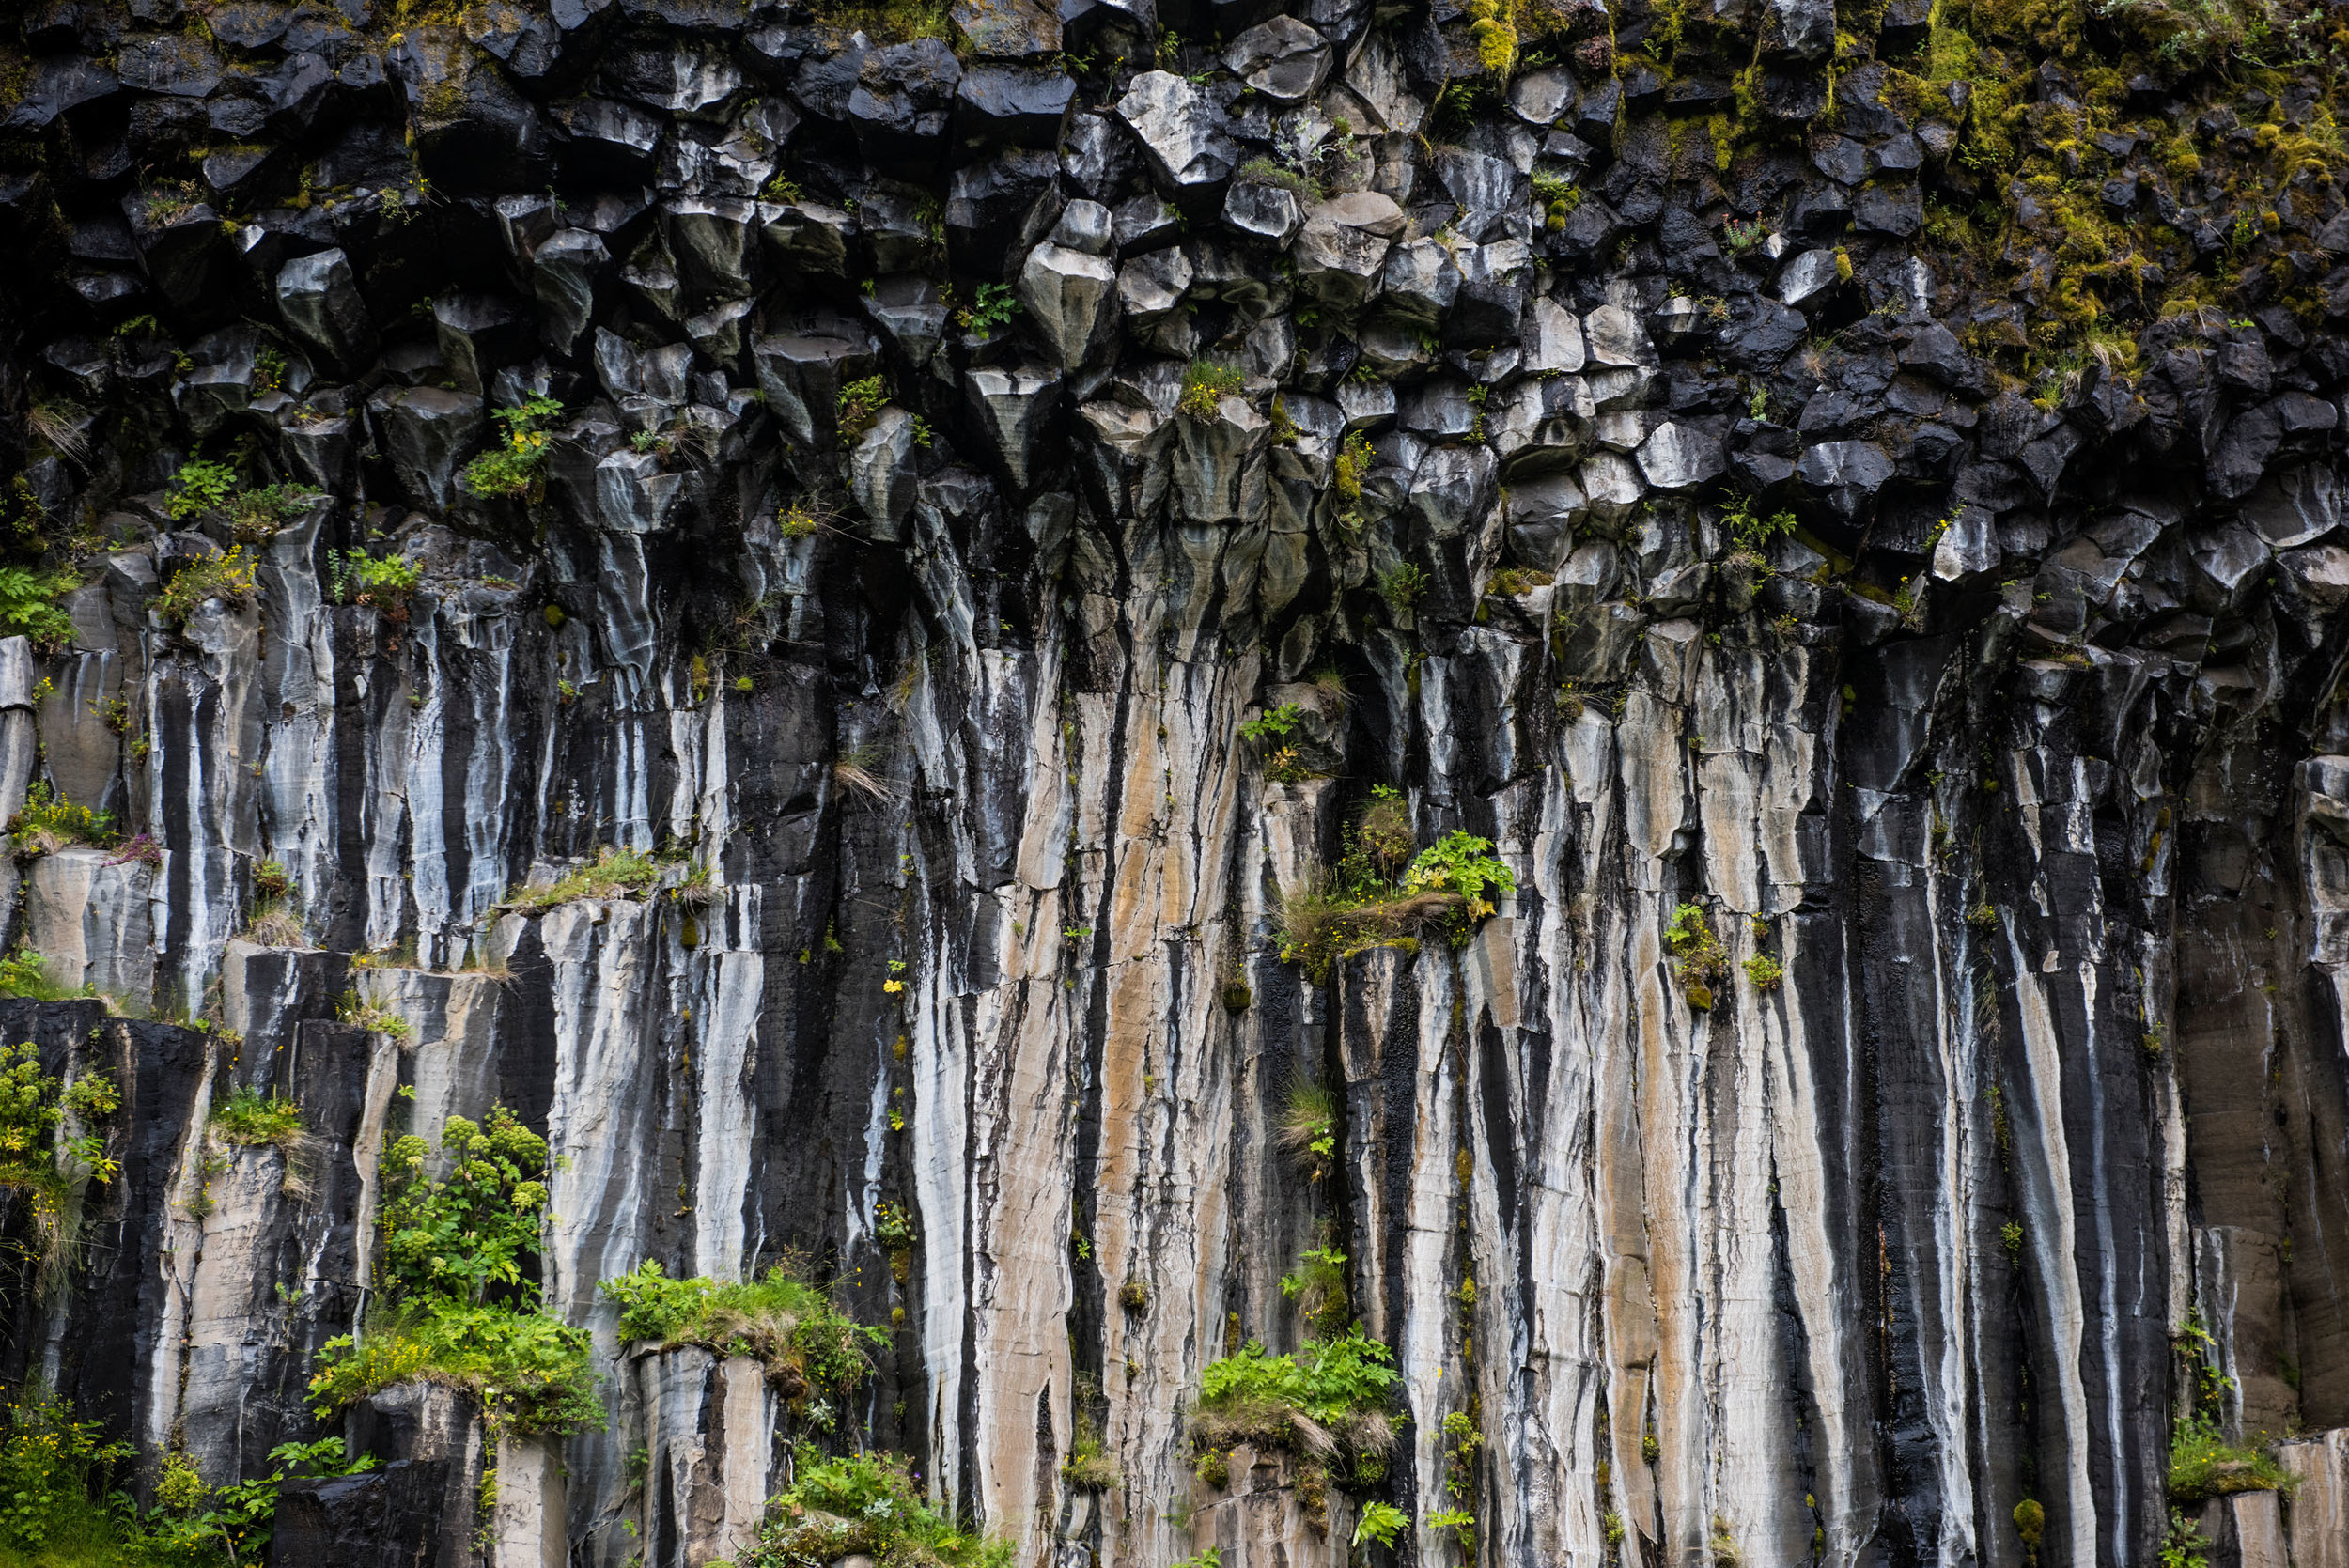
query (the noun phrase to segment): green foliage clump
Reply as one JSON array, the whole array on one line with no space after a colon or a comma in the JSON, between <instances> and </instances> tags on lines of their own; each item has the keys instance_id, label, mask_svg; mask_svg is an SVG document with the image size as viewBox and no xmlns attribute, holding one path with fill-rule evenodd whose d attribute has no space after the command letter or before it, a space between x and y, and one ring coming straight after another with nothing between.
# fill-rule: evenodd
<instances>
[{"instance_id":1,"label":"green foliage clump","mask_svg":"<svg viewBox=\"0 0 2349 1568\"><path fill-rule=\"evenodd\" d=\"M973 303L957 310L956 320L965 329L982 334L988 334L1008 323L1022 307L1010 285L999 283L981 283L975 287Z\"/></svg>"},{"instance_id":2,"label":"green foliage clump","mask_svg":"<svg viewBox=\"0 0 2349 1568\"><path fill-rule=\"evenodd\" d=\"M135 1446L108 1439L100 1422L76 1420L70 1407L31 1388L17 1390L0 1416L0 1545L37 1562L105 1562L121 1544L121 1531L114 1513L101 1500L115 1467L136 1456Z\"/></svg>"},{"instance_id":3,"label":"green foliage clump","mask_svg":"<svg viewBox=\"0 0 2349 1568\"><path fill-rule=\"evenodd\" d=\"M2199 1522L2179 1510L2171 1509L2159 1557L2161 1568L2208 1568L2209 1541L2201 1532Z\"/></svg>"},{"instance_id":4,"label":"green foliage clump","mask_svg":"<svg viewBox=\"0 0 2349 1568\"><path fill-rule=\"evenodd\" d=\"M76 843L102 846L112 844L117 836L111 813L74 804L56 792L47 781L36 780L28 785L23 805L8 821L8 828L14 847L20 855L39 854Z\"/></svg>"},{"instance_id":5,"label":"green foliage clump","mask_svg":"<svg viewBox=\"0 0 2349 1568\"><path fill-rule=\"evenodd\" d=\"M635 1271L601 1281L600 1293L622 1307L618 1331L623 1339L657 1342L664 1346L697 1344L726 1356L742 1355L758 1358L803 1415L810 1399L846 1400L873 1373L872 1349L888 1344L886 1332L860 1325L837 1307L827 1291L809 1281L798 1262L775 1265L757 1281L727 1283L702 1277L669 1279L657 1260L646 1260Z\"/></svg>"},{"instance_id":6,"label":"green foliage clump","mask_svg":"<svg viewBox=\"0 0 2349 1568\"><path fill-rule=\"evenodd\" d=\"M1781 510L1765 517L1753 511L1751 497L1741 497L1722 512L1721 520L1737 549L1743 552L1758 556L1767 544L1778 538L1792 535L1798 525L1793 512Z\"/></svg>"},{"instance_id":7,"label":"green foliage clump","mask_svg":"<svg viewBox=\"0 0 2349 1568\"><path fill-rule=\"evenodd\" d=\"M1088 1373L1076 1377L1073 1401L1074 1423L1069 1453L1060 1468L1064 1480L1075 1490L1097 1492L1115 1491L1125 1483L1122 1468L1106 1449L1097 1410L1101 1403L1097 1379ZM1128 1288L1140 1281L1128 1281Z\"/></svg>"},{"instance_id":8,"label":"green foliage clump","mask_svg":"<svg viewBox=\"0 0 2349 1568\"><path fill-rule=\"evenodd\" d=\"M39 1250L14 1245L22 1257L39 1265L44 1285L61 1281L72 1237L66 1219L74 1189L83 1180L109 1183L119 1168L105 1153L106 1138L95 1128L119 1108L121 1094L111 1077L101 1072L86 1073L68 1085L41 1068L38 1045L27 1042L0 1049L0 1186L20 1195L28 1209Z\"/></svg>"},{"instance_id":9,"label":"green foliage clump","mask_svg":"<svg viewBox=\"0 0 2349 1568\"><path fill-rule=\"evenodd\" d=\"M1349 503L1358 502L1361 495L1364 481L1376 461L1375 450L1365 436L1358 431L1348 434L1341 445L1332 464L1332 488L1341 500Z\"/></svg>"},{"instance_id":10,"label":"green foliage clump","mask_svg":"<svg viewBox=\"0 0 2349 1568\"><path fill-rule=\"evenodd\" d=\"M1197 1452L1221 1454L1241 1442L1304 1454L1342 1454L1349 1460L1354 1480L1366 1484L1383 1476L1393 1436L1389 1411L1397 1377L1387 1347L1363 1336L1358 1325L1344 1333L1307 1342L1292 1356L1272 1356L1252 1340L1237 1353L1204 1368L1200 1405L1191 1425L1191 1439Z\"/></svg>"},{"instance_id":11,"label":"green foliage clump","mask_svg":"<svg viewBox=\"0 0 2349 1568\"><path fill-rule=\"evenodd\" d=\"M1336 877L1282 890L1279 906L1283 960L1303 963L1313 979L1324 978L1331 962L1373 947L1415 941L1414 932L1433 927L1456 946L1495 906L1486 893L1514 891L1514 876L1494 853L1491 842L1456 830L1419 854L1395 878L1392 870L1408 849L1408 815L1398 792L1377 789L1360 824L1350 830Z\"/></svg>"},{"instance_id":12,"label":"green foliage clump","mask_svg":"<svg viewBox=\"0 0 2349 1568\"><path fill-rule=\"evenodd\" d=\"M828 1459L804 1443L796 1452L794 1484L778 1497L754 1545L739 1559L739 1568L801 1568L859 1553L871 1556L884 1568L1013 1568L1017 1547L1012 1542L960 1524L926 1497L909 1461L895 1454L870 1452Z\"/></svg>"},{"instance_id":13,"label":"green foliage clump","mask_svg":"<svg viewBox=\"0 0 2349 1568\"><path fill-rule=\"evenodd\" d=\"M75 987L68 985L55 974L50 959L40 954L20 947L0 957L0 997L42 1001L57 1001L95 995L94 989L88 986Z\"/></svg>"},{"instance_id":14,"label":"green foliage clump","mask_svg":"<svg viewBox=\"0 0 2349 1568\"><path fill-rule=\"evenodd\" d=\"M58 650L70 645L75 632L70 616L54 600L79 584L70 572L45 573L16 567L0 567L0 636L22 635L44 649Z\"/></svg>"},{"instance_id":15,"label":"green foliage clump","mask_svg":"<svg viewBox=\"0 0 2349 1568\"><path fill-rule=\"evenodd\" d=\"M1236 173L1236 179L1243 181L1268 185L1288 191L1307 203L1323 200L1327 193L1321 182L1305 174L1283 165L1268 157L1258 156L1244 163Z\"/></svg>"},{"instance_id":16,"label":"green foliage clump","mask_svg":"<svg viewBox=\"0 0 2349 1568\"><path fill-rule=\"evenodd\" d=\"M250 605L257 590L257 561L248 556L241 544L224 554L216 554L181 566L154 601L154 612L167 627L181 629L206 603L216 599L229 605Z\"/></svg>"},{"instance_id":17,"label":"green foliage clump","mask_svg":"<svg viewBox=\"0 0 2349 1568\"><path fill-rule=\"evenodd\" d=\"M1243 738L1259 743L1286 737L1301 722L1302 710L1299 704L1282 703L1267 710L1258 718L1245 722L1238 728Z\"/></svg>"},{"instance_id":18,"label":"green foliage clump","mask_svg":"<svg viewBox=\"0 0 2349 1568\"><path fill-rule=\"evenodd\" d=\"M1742 966L1749 981L1757 990L1767 991L1778 987L1783 978L1783 967L1780 960L1768 955L1756 955L1745 960Z\"/></svg>"},{"instance_id":19,"label":"green foliage clump","mask_svg":"<svg viewBox=\"0 0 2349 1568\"><path fill-rule=\"evenodd\" d=\"M1421 567L1405 562L1378 575L1377 582L1377 594L1398 613L1409 612L1424 595L1429 585L1429 577Z\"/></svg>"},{"instance_id":20,"label":"green foliage clump","mask_svg":"<svg viewBox=\"0 0 2349 1568\"><path fill-rule=\"evenodd\" d=\"M173 521L184 520L223 507L237 489L237 474L228 464L195 459L182 465L175 475L166 501L166 510Z\"/></svg>"},{"instance_id":21,"label":"green foliage clump","mask_svg":"<svg viewBox=\"0 0 2349 1568\"><path fill-rule=\"evenodd\" d=\"M421 582L421 569L412 562L402 556L374 557L364 550L346 551L332 549L327 552L329 598L338 603L347 602L394 611L401 609Z\"/></svg>"},{"instance_id":22,"label":"green foliage clump","mask_svg":"<svg viewBox=\"0 0 2349 1568\"><path fill-rule=\"evenodd\" d=\"M2256 1491L2288 1491L2295 1482L2268 1453L2253 1448L2226 1442L2216 1420L2207 1412L2198 1411L2179 1421L2172 1437L2168 1489L2172 1501L2197 1502L2231 1493Z\"/></svg>"},{"instance_id":23,"label":"green foliage clump","mask_svg":"<svg viewBox=\"0 0 2349 1568\"><path fill-rule=\"evenodd\" d=\"M210 1118L211 1128L228 1142L247 1147L263 1146L288 1150L301 1141L304 1124L299 1108L290 1100L265 1094L249 1086L240 1086L213 1108Z\"/></svg>"},{"instance_id":24,"label":"green foliage clump","mask_svg":"<svg viewBox=\"0 0 2349 1568\"><path fill-rule=\"evenodd\" d=\"M250 489L241 485L232 465L199 459L184 463L176 474L164 506L175 522L216 515L226 520L239 542L257 543L272 536L285 519L315 498L318 493L297 484L282 481Z\"/></svg>"},{"instance_id":25,"label":"green foliage clump","mask_svg":"<svg viewBox=\"0 0 2349 1568\"><path fill-rule=\"evenodd\" d=\"M448 1118L439 1144L448 1173L437 1181L427 1174L428 1144L412 1133L398 1140L384 1158L382 1285L395 1297L481 1301L493 1287L521 1288L521 1257L537 1250L541 1213L546 1205L547 1144L500 1105L477 1126L464 1117Z\"/></svg>"},{"instance_id":26,"label":"green foliage clump","mask_svg":"<svg viewBox=\"0 0 2349 1568\"><path fill-rule=\"evenodd\" d=\"M838 425L842 440L853 440L874 427L880 410L887 401L887 394L880 377L877 375L848 383L843 387L837 401Z\"/></svg>"},{"instance_id":27,"label":"green foliage clump","mask_svg":"<svg viewBox=\"0 0 2349 1568\"><path fill-rule=\"evenodd\" d=\"M1336 1095L1329 1088L1300 1077L1291 1082L1280 1126L1280 1141L1284 1149L1303 1165L1311 1180L1323 1179L1334 1160L1337 1144L1339 1106Z\"/></svg>"},{"instance_id":28,"label":"green foliage clump","mask_svg":"<svg viewBox=\"0 0 2349 1568\"><path fill-rule=\"evenodd\" d=\"M1187 367L1177 403L1178 411L1194 420L1208 421L1218 418L1221 397L1242 394L1247 379L1237 368L1194 358Z\"/></svg>"},{"instance_id":29,"label":"green foliage clump","mask_svg":"<svg viewBox=\"0 0 2349 1568\"><path fill-rule=\"evenodd\" d=\"M563 412L563 404L551 397L532 394L520 404L493 410L493 416L505 428L501 441L471 460L461 475L464 487L476 496L537 499L543 494L544 470L551 454L552 435L545 427Z\"/></svg>"},{"instance_id":30,"label":"green foliage clump","mask_svg":"<svg viewBox=\"0 0 2349 1568\"><path fill-rule=\"evenodd\" d=\"M1501 894L1514 892L1514 875L1497 856L1491 841L1455 829L1416 857L1405 873L1399 888L1406 896L1432 892L1456 895L1464 901L1470 921L1494 912L1495 905L1484 896L1487 887Z\"/></svg>"},{"instance_id":31,"label":"green foliage clump","mask_svg":"<svg viewBox=\"0 0 2349 1568\"><path fill-rule=\"evenodd\" d=\"M478 1126L461 1116L447 1119L439 1147L448 1173L437 1181L427 1173L427 1141L412 1134L399 1139L384 1157L379 1309L361 1342L348 1335L330 1341L320 1352L309 1388L314 1410L321 1420L350 1402L396 1384L422 1378L466 1389L480 1401L494 1428L524 1433L566 1434L603 1421L587 1334L537 1309L537 1286L522 1278L521 1259L536 1251L546 1203L547 1144L499 1105Z\"/></svg>"},{"instance_id":32,"label":"green foliage clump","mask_svg":"<svg viewBox=\"0 0 2349 1568\"><path fill-rule=\"evenodd\" d=\"M321 1421L355 1401L404 1382L426 1380L464 1389L479 1400L495 1426L520 1434L562 1435L603 1424L588 1335L542 1312L441 1300L426 1305L385 1308L375 1314L362 1343L346 1335L327 1342L307 1387L314 1412Z\"/></svg>"},{"instance_id":33,"label":"green foliage clump","mask_svg":"<svg viewBox=\"0 0 2349 1568\"><path fill-rule=\"evenodd\" d=\"M1683 983L1684 992L1691 1006L1703 1010L1709 1008L1712 999L1711 986L1722 978L1727 964L1726 950L1718 938L1703 907L1692 902L1678 905L1665 926L1664 934L1673 970Z\"/></svg>"},{"instance_id":34,"label":"green foliage clump","mask_svg":"<svg viewBox=\"0 0 2349 1568\"><path fill-rule=\"evenodd\" d=\"M1379 1501L1368 1501L1361 1506L1351 1544L1359 1547L1367 1541L1376 1542L1379 1546L1392 1548L1397 1536L1408 1523L1408 1516L1394 1505Z\"/></svg>"},{"instance_id":35,"label":"green foliage clump","mask_svg":"<svg viewBox=\"0 0 2349 1568\"><path fill-rule=\"evenodd\" d=\"M1424 1519L1427 1527L1434 1529L1451 1529L1464 1556L1473 1560L1476 1536L1474 1513L1462 1509L1431 1510Z\"/></svg>"},{"instance_id":36,"label":"green foliage clump","mask_svg":"<svg viewBox=\"0 0 2349 1568\"><path fill-rule=\"evenodd\" d=\"M346 991L338 1001L336 1015L338 1020L406 1043L413 1032L406 1020L391 1010L363 996L355 989Z\"/></svg>"},{"instance_id":37,"label":"green foliage clump","mask_svg":"<svg viewBox=\"0 0 2349 1568\"><path fill-rule=\"evenodd\" d=\"M1348 1255L1328 1244L1326 1236L1322 1245L1303 1250L1296 1272L1283 1276L1280 1282L1283 1296L1297 1304L1308 1331L1318 1337L1341 1332L1352 1319L1346 1267Z\"/></svg>"},{"instance_id":38,"label":"green foliage clump","mask_svg":"<svg viewBox=\"0 0 2349 1568\"><path fill-rule=\"evenodd\" d=\"M640 896L651 892L668 862L643 852L605 846L591 864L571 872L550 883L526 884L508 891L504 906L528 913L542 912L563 903L582 898Z\"/></svg>"}]
</instances>

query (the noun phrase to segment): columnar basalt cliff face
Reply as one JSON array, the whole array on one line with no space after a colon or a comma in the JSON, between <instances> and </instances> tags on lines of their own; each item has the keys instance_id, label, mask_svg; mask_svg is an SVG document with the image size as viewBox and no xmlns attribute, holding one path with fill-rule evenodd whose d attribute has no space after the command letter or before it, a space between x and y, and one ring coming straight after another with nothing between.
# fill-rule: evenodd
<instances>
[{"instance_id":1,"label":"columnar basalt cliff face","mask_svg":"<svg viewBox=\"0 0 2349 1568\"><path fill-rule=\"evenodd\" d=\"M2349 239L2330 11L1710 5L990 4L786 7L764 0L31 0L0 26L0 813L20 813L6 934L76 999L0 1001L0 1036L122 1090L63 1277L17 1270L5 1366L138 1445L142 1498L176 1465L216 1485L266 1473L272 1447L336 1432L392 1468L285 1488L275 1561L684 1567L749 1555L801 1442L906 1452L932 1496L1054 1568L1341 1564L2135 1567L2181 1548L2228 1568L2340 1568L2349 1529L2349 553L2341 504ZM592 1333L602 1430L531 1436L427 1377L317 1416L308 1380L386 1285L386 1149L505 1105L552 1151L535 1277L552 1313ZM1202 1368L1308 1332L1283 1280L1309 1248L1339 1252L1352 1314L1398 1372L1388 1467L1325 1484L1310 1452L1197 1442ZM885 1343L848 1409L727 1348L624 1341L599 1282L639 1267L739 1281L795 1255ZM1398 805L1407 858L1457 829L1488 840L1514 880L1491 913L1437 895L1306 933L1307 905ZM237 1141L219 1119L240 1090L299 1106L299 1138ZM2211 1486L2172 1474L2185 1431L2242 1448ZM1330 1091L1319 1149L1299 1157L1299 1083ZM1099 1440L1097 1487L1065 1471L1082 1432Z\"/></svg>"}]
</instances>

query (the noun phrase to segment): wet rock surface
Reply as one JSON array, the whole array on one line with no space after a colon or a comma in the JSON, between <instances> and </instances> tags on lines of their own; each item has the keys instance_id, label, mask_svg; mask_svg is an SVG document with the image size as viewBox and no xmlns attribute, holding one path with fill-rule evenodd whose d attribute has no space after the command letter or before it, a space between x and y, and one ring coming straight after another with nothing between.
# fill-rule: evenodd
<instances>
[{"instance_id":1,"label":"wet rock surface","mask_svg":"<svg viewBox=\"0 0 2349 1568\"><path fill-rule=\"evenodd\" d=\"M954 5L929 20L670 0L435 8L36 5L0 22L0 550L58 581L54 614L0 639L0 804L62 800L111 815L96 844L23 834L0 920L77 1000L0 1000L0 1034L124 1090L70 1280L46 1295L13 1263L6 1360L139 1446L142 1496L173 1452L219 1485L331 1429L385 1462L374 1475L288 1484L276 1562L698 1564L746 1551L799 1438L904 1451L940 1498L1052 1565L1338 1564L1370 1503L1404 1515L1372 1564L2150 1566L2181 1509L2225 1568L2341 1563L2349 1421L2349 547L2341 513L2349 239L2325 68L2295 56L2249 85L2150 47L1941 79L1934 20L1899 0L1874 23L1805 0L1667 20L1659 10ZM507 1104L559 1155L538 1273L551 1310L595 1336L606 1426L549 1445L501 1435L450 1390L404 1384L322 1425L305 1398L312 1361L374 1289L382 1146ZM1190 1440L1202 1365L1304 1332L1282 1279L1310 1246L1344 1251L1355 1311L1402 1374L1388 1472L1323 1499L1289 1454L1243 1443L1210 1485ZM641 1264L734 1281L806 1256L885 1342L859 1409L815 1413L749 1357L623 1343L598 1282ZM1396 790L1418 846L1458 829L1493 840L1516 887L1460 939L1368 942L1318 977L1282 956L1294 893L1325 885L1378 786ZM2171 1498L2170 1437L2193 1411L2301 1478L2293 1494ZM240 1088L300 1105L300 1151L224 1144L210 1117ZM621 848L661 863L655 887L538 905L511 896ZM1283 1151L1298 1080L1336 1094L1326 1169ZM1096 1492L1064 1475L1082 1414L1118 1479ZM186 504L194 461L225 464L244 504ZM1692 965L1686 908L1719 945Z\"/></svg>"}]
</instances>

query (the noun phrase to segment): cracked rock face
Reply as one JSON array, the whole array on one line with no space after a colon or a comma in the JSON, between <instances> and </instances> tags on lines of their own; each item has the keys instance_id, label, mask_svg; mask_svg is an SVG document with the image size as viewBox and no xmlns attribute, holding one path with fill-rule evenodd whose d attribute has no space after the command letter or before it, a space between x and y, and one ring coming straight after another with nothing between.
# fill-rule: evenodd
<instances>
[{"instance_id":1,"label":"cracked rock face","mask_svg":"<svg viewBox=\"0 0 2349 1568\"><path fill-rule=\"evenodd\" d=\"M275 1562L693 1568L747 1554L801 1443L903 1452L935 1498L1052 1568L1156 1568L1214 1549L1225 1568L2154 1568L2179 1515L2215 1568L2349 1568L2349 542L2342 520L2349 237L2324 60L2222 71L2124 8L2027 58L1984 9L1967 43L1910 0L1866 20L1806 0L1677 17L1576 2L1481 18L1443 7L956 3L935 17L696 0L557 0L415 20L379 5L31 5L0 21L0 550L57 592L0 633L0 803L17 826L0 922L70 998L0 998L0 1038L123 1089L64 1283L4 1268L9 1381L39 1380L137 1449L141 1497L178 1452L215 1485L265 1474L273 1446L338 1433L383 1467L284 1488ZM533 1279L594 1345L603 1428L549 1439L498 1428L459 1389L406 1382L320 1421L304 1397L315 1358L379 1290L383 1148L505 1104L558 1157ZM1285 1280L1309 1248L1341 1255L1349 1307L1398 1374L1385 1471L1334 1480L1264 1433L1201 1452L1201 1371L1250 1343L1293 1352L1309 1331ZM800 1258L877 1334L874 1378L839 1410L728 1347L625 1343L599 1281L641 1265L734 1281ZM1361 893L1369 813L1423 849L1455 831L1489 841L1513 883L1479 919L1371 931L1319 970L1297 959L1315 899ZM2293 1490L2171 1495L2170 1441L2190 1417L2298 1479ZM212 1116L239 1090L294 1101L300 1142L238 1145ZM518 900L620 851L658 867L653 886ZM1298 1138L1297 1086L1328 1091L1327 1130ZM112 819L78 835L39 814L62 800Z\"/></svg>"}]
</instances>

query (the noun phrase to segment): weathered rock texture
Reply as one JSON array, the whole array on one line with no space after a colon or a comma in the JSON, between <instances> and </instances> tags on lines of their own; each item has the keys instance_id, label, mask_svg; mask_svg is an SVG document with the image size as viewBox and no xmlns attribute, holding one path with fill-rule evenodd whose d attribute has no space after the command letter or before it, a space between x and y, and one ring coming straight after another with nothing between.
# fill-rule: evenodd
<instances>
[{"instance_id":1,"label":"weathered rock texture","mask_svg":"<svg viewBox=\"0 0 2349 1568\"><path fill-rule=\"evenodd\" d=\"M1476 1418L1476 1560L1498 1564L2026 1564L2015 1504L2043 1502L2046 1568L2155 1562L2190 1317L2214 1336L2231 1432L2288 1446L2300 1491L2213 1505L2221 1556L2337 1568L2349 1491L2349 715L2344 694L2340 200L2304 173L2246 233L2131 138L2064 146L2248 278L2223 307L2138 320L2135 349L2025 384L2008 372L2074 253L2018 208L1999 263L1920 232L1921 206L1985 200L1962 90L1903 96L1879 63L1923 39L1922 8L1897 3L1845 50L1824 6L1718 7L1722 69L1689 42L1669 82L1628 54L1656 18L1591 8L1464 116L1437 107L1477 48L1451 8L1184 7L1133 6L957 7L958 49L702 0L435 8L54 3L14 16L0 199L10 256L0 380L10 526L79 571L69 645L0 643L0 805L39 778L156 847L40 855L7 896L9 936L115 1001L0 1004L5 1034L122 1080L118 1181L90 1193L85 1257L62 1295L17 1294L7 1364L222 1483L303 1436L308 1360L361 1307L385 1134L508 1103L561 1155L541 1269L550 1303L599 1336L609 1430L503 1456L495 1516L471 1516L484 1436L462 1408L353 1417L390 1471L289 1492L280 1561L696 1564L741 1549L804 1426L745 1361L622 1347L596 1282L639 1264L734 1279L801 1249L893 1340L856 1423L1035 1561L1152 1568L1220 1543L1227 1568L1341 1560L1354 1500L1316 1534L1275 1455L1198 1486L1185 1436L1201 1367L1248 1338L1297 1342L1278 1278L1328 1224L1402 1374L1398 1560L1454 1562L1442 1418ZM1465 945L1373 948L1317 984L1278 955L1279 893L1315 881L1373 784L1401 786L1423 844L1455 827L1495 839L1518 885ZM196 454L326 498L245 537L256 590L165 620L159 587L240 538L165 510L166 482ZM691 860L707 891L516 911L503 898L611 845ZM2128 86L2145 126L2305 127L2318 113L2297 78L2253 95L2167 75ZM566 405L538 491L485 500L459 474L528 392ZM305 1152L208 1150L208 1109L241 1084L299 1100ZM1343 1086L1342 1157L1315 1182L1276 1147L1298 1076ZM1097 1497L1062 1483L1079 1375L1097 1379L1121 1485ZM1666 922L1700 903L1728 949L1705 1009L1670 966ZM353 600L345 551L401 553L423 574L402 614ZM1287 783L1237 728L1279 702L1301 709ZM283 865L300 928L248 931L261 862ZM2055 64L2007 87L2039 128L2079 90ZM884 1201L919 1234L902 1281L875 1241ZM407 1021L405 1042L335 1020L347 990ZM1192 359L1235 370L1237 389L1185 407Z\"/></svg>"}]
</instances>

